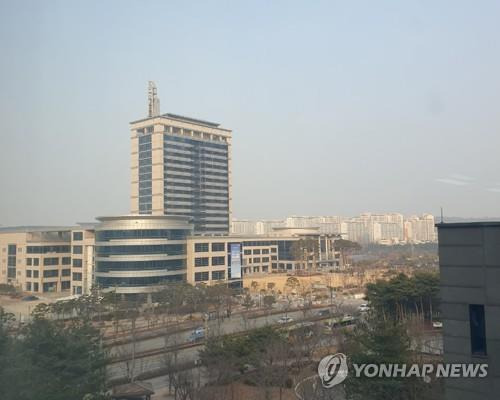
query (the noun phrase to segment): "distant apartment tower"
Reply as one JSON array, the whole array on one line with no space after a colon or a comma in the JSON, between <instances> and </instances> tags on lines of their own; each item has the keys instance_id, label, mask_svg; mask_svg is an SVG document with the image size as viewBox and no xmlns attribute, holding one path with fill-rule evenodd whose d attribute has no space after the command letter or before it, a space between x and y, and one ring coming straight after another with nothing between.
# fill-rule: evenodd
<instances>
[{"instance_id":1,"label":"distant apartment tower","mask_svg":"<svg viewBox=\"0 0 500 400\"><path fill-rule=\"evenodd\" d=\"M165 215L191 217L195 234L228 234L231 214L231 130L222 128L216 123L170 114L157 115L153 114L148 117L131 123L131 213L136 214Z\"/></svg>"},{"instance_id":2,"label":"distant apartment tower","mask_svg":"<svg viewBox=\"0 0 500 400\"><path fill-rule=\"evenodd\" d=\"M449 363L488 363L488 376L484 378L449 378L445 380L445 400L461 399L476 400L499 399L500 386L500 222L479 222L477 223L442 223L438 225L441 292L441 309L443 326L444 362Z\"/></svg>"}]
</instances>

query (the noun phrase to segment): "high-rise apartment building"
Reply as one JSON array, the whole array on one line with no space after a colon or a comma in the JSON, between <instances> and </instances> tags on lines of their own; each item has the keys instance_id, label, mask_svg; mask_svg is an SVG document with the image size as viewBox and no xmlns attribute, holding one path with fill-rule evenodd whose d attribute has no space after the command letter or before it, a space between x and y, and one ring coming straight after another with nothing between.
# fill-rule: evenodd
<instances>
[{"instance_id":1,"label":"high-rise apartment building","mask_svg":"<svg viewBox=\"0 0 500 400\"><path fill-rule=\"evenodd\" d=\"M219 124L172 114L153 115L147 118L131 122L131 213L136 214L167 215L186 216L192 218L195 234L228 234L231 214L231 130L221 128Z\"/></svg>"}]
</instances>

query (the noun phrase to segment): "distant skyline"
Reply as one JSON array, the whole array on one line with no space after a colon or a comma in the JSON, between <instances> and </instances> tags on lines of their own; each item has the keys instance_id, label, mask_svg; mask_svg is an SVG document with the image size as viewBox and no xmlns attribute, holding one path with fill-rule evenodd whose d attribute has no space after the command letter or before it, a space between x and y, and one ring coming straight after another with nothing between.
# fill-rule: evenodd
<instances>
[{"instance_id":1,"label":"distant skyline","mask_svg":"<svg viewBox=\"0 0 500 400\"><path fill-rule=\"evenodd\" d=\"M156 81L162 111L213 121L233 130L233 217L241 219L280 219L290 215L355 215L365 212L439 215L441 205L447 216L473 218L500 216L500 133L500 78L500 3L493 1L346 2L322 1L310 3L294 1L248 2L146 1L0 1L0 115L0 225L73 224L78 221L93 221L95 216L125 214L130 212L130 143L129 122L147 116L147 80Z\"/></svg>"}]
</instances>

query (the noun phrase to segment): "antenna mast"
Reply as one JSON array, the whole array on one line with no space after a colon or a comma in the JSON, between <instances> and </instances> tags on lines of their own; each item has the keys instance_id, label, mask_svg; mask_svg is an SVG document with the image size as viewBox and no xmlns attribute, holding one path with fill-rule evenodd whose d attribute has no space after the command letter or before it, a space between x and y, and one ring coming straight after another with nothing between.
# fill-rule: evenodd
<instances>
[{"instance_id":1,"label":"antenna mast","mask_svg":"<svg viewBox=\"0 0 500 400\"><path fill-rule=\"evenodd\" d=\"M149 81L148 84L148 117L152 117L160 115L160 101L158 97L157 96L157 89L156 85L153 81Z\"/></svg>"}]
</instances>

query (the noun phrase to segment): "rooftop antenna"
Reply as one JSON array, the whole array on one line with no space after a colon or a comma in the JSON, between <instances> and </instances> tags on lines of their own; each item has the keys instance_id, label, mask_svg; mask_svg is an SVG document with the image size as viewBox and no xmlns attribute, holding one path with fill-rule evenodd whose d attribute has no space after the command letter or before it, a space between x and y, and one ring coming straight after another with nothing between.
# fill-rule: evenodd
<instances>
[{"instance_id":1,"label":"rooftop antenna","mask_svg":"<svg viewBox=\"0 0 500 400\"><path fill-rule=\"evenodd\" d=\"M157 89L156 85L153 81L149 81L148 84L148 117L154 117L160 115L160 101L158 97L157 96Z\"/></svg>"},{"instance_id":2,"label":"rooftop antenna","mask_svg":"<svg viewBox=\"0 0 500 400\"><path fill-rule=\"evenodd\" d=\"M443 207L440 208L441 212L440 217L440 222L441 224L444 223L443 208Z\"/></svg>"}]
</instances>

